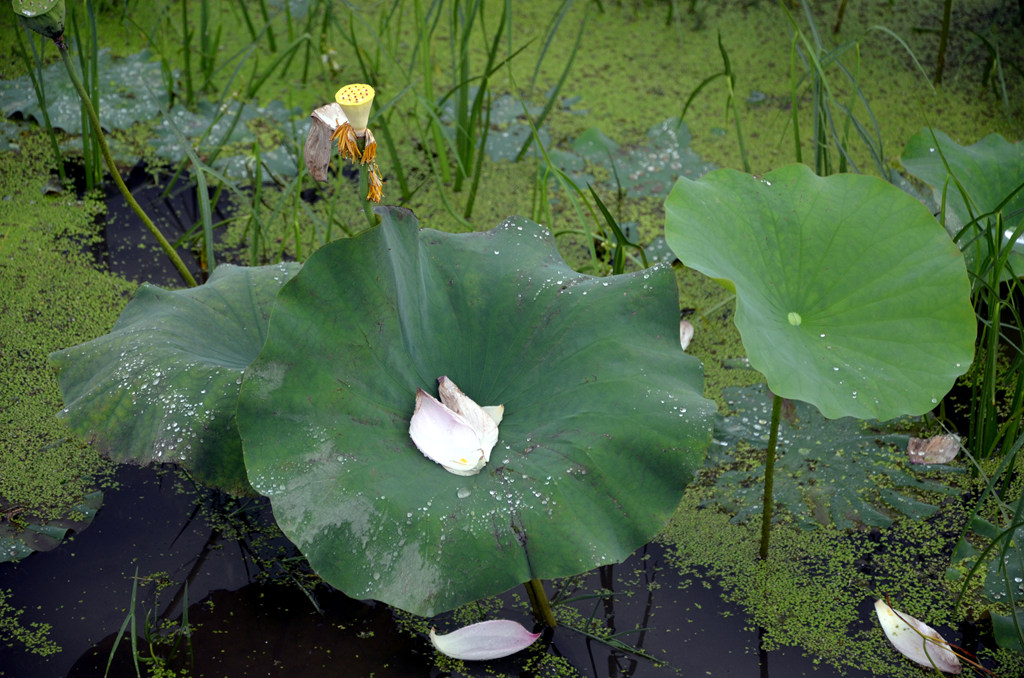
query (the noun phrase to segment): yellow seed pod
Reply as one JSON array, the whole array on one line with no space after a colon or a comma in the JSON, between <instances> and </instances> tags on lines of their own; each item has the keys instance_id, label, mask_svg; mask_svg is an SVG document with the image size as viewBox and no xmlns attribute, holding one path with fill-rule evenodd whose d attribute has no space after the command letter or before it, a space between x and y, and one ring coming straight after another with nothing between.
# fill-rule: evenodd
<instances>
[{"instance_id":1,"label":"yellow seed pod","mask_svg":"<svg viewBox=\"0 0 1024 678\"><path fill-rule=\"evenodd\" d=\"M359 83L346 85L339 90L335 96L336 101L342 108L350 124L355 132L361 136L367 125L370 109L375 92L371 86Z\"/></svg>"}]
</instances>

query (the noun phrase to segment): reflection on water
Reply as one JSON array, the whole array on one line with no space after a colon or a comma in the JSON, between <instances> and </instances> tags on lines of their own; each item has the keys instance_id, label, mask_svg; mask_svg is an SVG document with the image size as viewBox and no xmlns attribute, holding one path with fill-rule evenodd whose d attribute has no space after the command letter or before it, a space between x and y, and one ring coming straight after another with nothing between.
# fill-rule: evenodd
<instances>
[{"instance_id":1,"label":"reflection on water","mask_svg":"<svg viewBox=\"0 0 1024 678\"><path fill-rule=\"evenodd\" d=\"M236 500L195 487L176 473L123 466L116 477L121 487L107 492L105 504L90 527L51 552L0 565L0 582L13 592L10 603L25 610L19 621L25 627L36 621L52 625L51 637L64 651L45 659L13 647L0 646L0 677L103 677L116 636L127 616L136 575L135 629L141 657L149 657L148 628L154 649L174 670L187 669L190 676L395 676L463 675L439 670L424 632L433 624L445 631L467 622L445 614L434 620L418 620L376 603L353 600L317 582L295 549L276 532L265 499ZM572 624L593 631L604 628L640 653L614 648L563 626L542 638L552 661L541 664L527 653L496 661L470 664L467 675L574 675L615 678L679 675L783 676L832 674L795 650L760 653L758 630L749 627L741 610L722 601L720 589L710 580L683 578L667 563L664 548L653 542L619 565L604 566L582 576L547 584L549 594L573 607ZM513 590L487 606L486 616L510 618L532 626L524 591ZM128 631L119 643L109 676L135 676Z\"/></svg>"}]
</instances>

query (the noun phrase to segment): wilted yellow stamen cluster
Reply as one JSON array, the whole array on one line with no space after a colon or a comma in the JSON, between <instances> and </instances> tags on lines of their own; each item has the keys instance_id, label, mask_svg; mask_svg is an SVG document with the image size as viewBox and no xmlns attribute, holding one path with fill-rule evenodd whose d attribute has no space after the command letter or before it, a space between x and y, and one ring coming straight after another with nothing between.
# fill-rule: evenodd
<instances>
[{"instance_id":1,"label":"wilted yellow stamen cluster","mask_svg":"<svg viewBox=\"0 0 1024 678\"><path fill-rule=\"evenodd\" d=\"M369 113L375 92L371 86L363 84L350 84L337 91L335 98L348 120L337 127L330 139L337 142L339 155L344 159L350 159L354 162L368 166L368 191L367 200L379 203L382 196L383 179L375 161L376 149L376 142L372 133L366 126L369 118ZM360 153L358 141L363 139L363 148Z\"/></svg>"}]
</instances>

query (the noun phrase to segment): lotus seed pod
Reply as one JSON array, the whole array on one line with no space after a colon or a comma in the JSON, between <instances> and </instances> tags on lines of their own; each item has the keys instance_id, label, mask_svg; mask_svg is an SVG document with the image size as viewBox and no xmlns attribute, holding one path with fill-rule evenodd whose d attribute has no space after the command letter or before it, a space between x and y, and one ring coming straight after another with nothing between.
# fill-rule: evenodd
<instances>
[{"instance_id":1,"label":"lotus seed pod","mask_svg":"<svg viewBox=\"0 0 1024 678\"><path fill-rule=\"evenodd\" d=\"M342 108L355 133L361 137L366 128L375 91L371 86L364 84L351 84L339 89L335 96L336 101Z\"/></svg>"},{"instance_id":2,"label":"lotus seed pod","mask_svg":"<svg viewBox=\"0 0 1024 678\"><path fill-rule=\"evenodd\" d=\"M12 0L12 6L22 23L28 28L52 40L60 38L64 33L66 9L64 0Z\"/></svg>"}]
</instances>

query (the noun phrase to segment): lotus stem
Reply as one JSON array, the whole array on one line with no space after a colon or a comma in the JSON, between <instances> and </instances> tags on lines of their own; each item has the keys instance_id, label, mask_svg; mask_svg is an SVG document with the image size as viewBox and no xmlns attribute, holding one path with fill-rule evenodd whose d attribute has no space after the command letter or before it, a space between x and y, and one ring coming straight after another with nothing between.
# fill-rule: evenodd
<instances>
[{"instance_id":1,"label":"lotus stem","mask_svg":"<svg viewBox=\"0 0 1024 678\"><path fill-rule=\"evenodd\" d=\"M759 557L763 560L768 558L773 501L773 476L778 436L782 398L776 394L773 396L770 436L766 458L764 486L764 493Z\"/></svg>"},{"instance_id":2,"label":"lotus stem","mask_svg":"<svg viewBox=\"0 0 1024 678\"><path fill-rule=\"evenodd\" d=\"M369 165L361 162L357 163L359 170L359 194L363 199L363 210L371 229L377 225L377 221L373 209L373 204L369 197L369 173L373 168ZM357 148L361 157L364 150L366 142L366 135L356 134L356 140Z\"/></svg>"},{"instance_id":3,"label":"lotus stem","mask_svg":"<svg viewBox=\"0 0 1024 678\"><path fill-rule=\"evenodd\" d=\"M197 283L174 248L151 220L126 186L115 164L103 134L98 115L92 101L72 65L66 43L61 37L54 40L58 48L69 76L82 101L94 131L95 138L115 183L129 205L156 239L188 287L196 287Z\"/></svg>"},{"instance_id":4,"label":"lotus stem","mask_svg":"<svg viewBox=\"0 0 1024 678\"><path fill-rule=\"evenodd\" d=\"M538 579L530 579L525 585L533 612L536 618L547 626L553 628L557 625L551 606L544 590L542 582Z\"/></svg>"}]
</instances>

